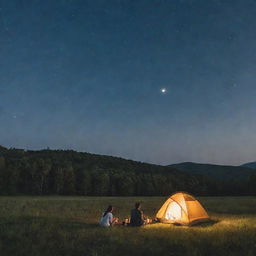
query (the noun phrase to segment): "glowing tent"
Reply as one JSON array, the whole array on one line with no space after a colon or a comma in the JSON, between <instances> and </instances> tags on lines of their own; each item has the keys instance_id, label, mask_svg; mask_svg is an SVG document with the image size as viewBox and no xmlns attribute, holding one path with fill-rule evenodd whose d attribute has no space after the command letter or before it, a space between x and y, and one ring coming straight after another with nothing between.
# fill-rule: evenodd
<instances>
[{"instance_id":1,"label":"glowing tent","mask_svg":"<svg viewBox=\"0 0 256 256\"><path fill-rule=\"evenodd\" d=\"M207 213L198 200L196 200L193 196L188 194L184 192L178 192L169 197L159 210L157 213L156 217L160 222L167 223L176 223L184 225L191 225L198 222L204 221L209 219L209 217Z\"/></svg>"}]
</instances>

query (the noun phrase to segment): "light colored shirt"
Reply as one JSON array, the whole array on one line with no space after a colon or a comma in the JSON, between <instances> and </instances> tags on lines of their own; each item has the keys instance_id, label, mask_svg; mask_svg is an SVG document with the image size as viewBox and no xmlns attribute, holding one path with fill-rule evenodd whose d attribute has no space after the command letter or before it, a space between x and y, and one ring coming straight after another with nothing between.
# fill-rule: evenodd
<instances>
[{"instance_id":1,"label":"light colored shirt","mask_svg":"<svg viewBox=\"0 0 256 256\"><path fill-rule=\"evenodd\" d=\"M113 214L110 212L109 212L104 216L102 216L102 217L99 224L100 224L100 226L108 227L112 225L111 224L113 220Z\"/></svg>"}]
</instances>

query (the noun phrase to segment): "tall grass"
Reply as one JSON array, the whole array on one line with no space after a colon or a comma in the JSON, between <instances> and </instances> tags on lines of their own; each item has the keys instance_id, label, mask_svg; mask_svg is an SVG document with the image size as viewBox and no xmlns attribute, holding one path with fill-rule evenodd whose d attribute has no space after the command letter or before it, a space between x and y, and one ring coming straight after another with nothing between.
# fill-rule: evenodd
<instances>
[{"instance_id":1,"label":"tall grass","mask_svg":"<svg viewBox=\"0 0 256 256\"><path fill-rule=\"evenodd\" d=\"M131 228L120 226L109 228L102 228L97 225L99 218L109 203L115 207L114 214L121 219L128 217L130 210L136 201L141 201L146 215L152 218L166 198L158 197L37 197L0 197L0 256L19 255L29 256L34 255L84 255L88 256L115 255L208 255L256 255L256 197L206 197L200 199L212 218L210 223L192 227L175 226L167 224L156 224L145 226L141 228Z\"/></svg>"}]
</instances>

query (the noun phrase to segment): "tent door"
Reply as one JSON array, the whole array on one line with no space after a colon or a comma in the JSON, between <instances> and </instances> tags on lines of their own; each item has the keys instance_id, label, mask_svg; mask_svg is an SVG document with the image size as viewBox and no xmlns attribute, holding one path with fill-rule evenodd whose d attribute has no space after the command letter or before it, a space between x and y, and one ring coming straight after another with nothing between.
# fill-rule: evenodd
<instances>
[{"instance_id":1,"label":"tent door","mask_svg":"<svg viewBox=\"0 0 256 256\"><path fill-rule=\"evenodd\" d=\"M172 201L168 206L165 214L165 219L171 221L173 221L180 220L182 216L182 210L179 204L175 203L177 202Z\"/></svg>"}]
</instances>

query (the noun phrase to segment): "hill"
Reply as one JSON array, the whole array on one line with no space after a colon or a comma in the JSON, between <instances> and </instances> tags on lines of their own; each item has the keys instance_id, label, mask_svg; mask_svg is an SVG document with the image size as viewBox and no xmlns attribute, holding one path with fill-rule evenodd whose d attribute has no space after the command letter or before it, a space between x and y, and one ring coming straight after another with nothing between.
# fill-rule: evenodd
<instances>
[{"instance_id":1,"label":"hill","mask_svg":"<svg viewBox=\"0 0 256 256\"><path fill-rule=\"evenodd\" d=\"M38 150L8 149L1 147L0 156L0 195L77 195L100 196L158 196L162 195L166 196L178 191L185 191L197 195L249 195L256 194L256 171L250 168L186 163L168 166L162 166L139 162L116 157L78 152L71 150Z\"/></svg>"},{"instance_id":2,"label":"hill","mask_svg":"<svg viewBox=\"0 0 256 256\"><path fill-rule=\"evenodd\" d=\"M200 193L200 180L193 176L177 170L171 167L167 167L128 160L116 157L77 152L72 150L50 150L28 151L21 149L9 149L1 151L0 158L0 194L16 194L45 195L49 194L66 195L115 196L132 196L143 195L147 196L154 195L168 195L178 190L186 190L192 193Z\"/></svg>"},{"instance_id":3,"label":"hill","mask_svg":"<svg viewBox=\"0 0 256 256\"><path fill-rule=\"evenodd\" d=\"M186 162L182 163L170 165L168 166L187 173L199 175L202 175L214 178L224 180L244 180L248 179L251 175L256 174L256 171L249 168L245 166L233 166L223 165L205 164L189 162Z\"/></svg>"},{"instance_id":4,"label":"hill","mask_svg":"<svg viewBox=\"0 0 256 256\"><path fill-rule=\"evenodd\" d=\"M240 166L254 169L256 169L256 162L249 162L251 163L246 163Z\"/></svg>"}]
</instances>

